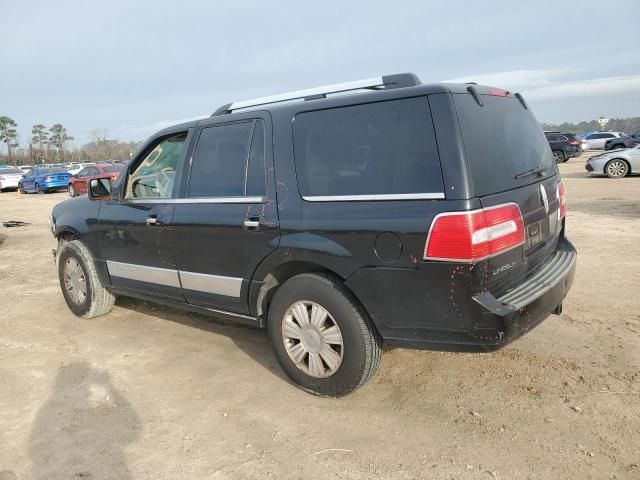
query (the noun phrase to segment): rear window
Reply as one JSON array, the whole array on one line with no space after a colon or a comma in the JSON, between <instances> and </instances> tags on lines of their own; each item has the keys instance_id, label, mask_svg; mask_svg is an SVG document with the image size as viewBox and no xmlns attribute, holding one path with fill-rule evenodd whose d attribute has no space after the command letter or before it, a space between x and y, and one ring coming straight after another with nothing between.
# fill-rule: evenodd
<instances>
[{"instance_id":1,"label":"rear window","mask_svg":"<svg viewBox=\"0 0 640 480\"><path fill-rule=\"evenodd\" d=\"M516 180L516 176L538 168L547 176L557 174L557 167L545 136L531 111L524 108L518 100L512 97L501 97L486 95L481 96L484 106L480 106L470 94L454 94L454 99L462 133L467 160L472 177L475 194L481 196L511 189L538 181L540 177L536 175L524 176Z\"/></svg>"},{"instance_id":2,"label":"rear window","mask_svg":"<svg viewBox=\"0 0 640 480\"><path fill-rule=\"evenodd\" d=\"M122 171L123 167L123 165L115 165L113 166L108 166L103 168L103 171L106 173L114 173Z\"/></svg>"},{"instance_id":3,"label":"rear window","mask_svg":"<svg viewBox=\"0 0 640 480\"><path fill-rule=\"evenodd\" d=\"M344 196L443 193L442 175L427 97L420 97L301 113L294 118L294 151L300 192L304 197L323 196Z\"/></svg>"},{"instance_id":4,"label":"rear window","mask_svg":"<svg viewBox=\"0 0 640 480\"><path fill-rule=\"evenodd\" d=\"M3 174L8 174L6 175L13 174L21 174L24 172L18 168L0 168L0 175Z\"/></svg>"},{"instance_id":5,"label":"rear window","mask_svg":"<svg viewBox=\"0 0 640 480\"><path fill-rule=\"evenodd\" d=\"M53 167L49 168L41 169L40 174L53 174L64 173L68 173L67 170L61 167Z\"/></svg>"}]
</instances>

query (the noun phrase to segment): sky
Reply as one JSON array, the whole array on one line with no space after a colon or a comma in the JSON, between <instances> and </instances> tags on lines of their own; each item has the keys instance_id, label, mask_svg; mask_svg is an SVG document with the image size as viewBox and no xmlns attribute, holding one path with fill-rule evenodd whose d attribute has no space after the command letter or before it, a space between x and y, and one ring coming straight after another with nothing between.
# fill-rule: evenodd
<instances>
[{"instance_id":1,"label":"sky","mask_svg":"<svg viewBox=\"0 0 640 480\"><path fill-rule=\"evenodd\" d=\"M474 81L522 93L540 122L556 123L640 115L640 37L638 0L560 2L543 0L429 1L282 1L130 0L58 1L0 0L0 114L15 119L23 147L29 140L32 125L62 123L75 138L73 147L89 141L91 131L98 129L108 132L108 137L126 141L140 141L165 126L209 115L220 105L249 98L392 73L414 72L426 83L445 81Z\"/></svg>"}]
</instances>

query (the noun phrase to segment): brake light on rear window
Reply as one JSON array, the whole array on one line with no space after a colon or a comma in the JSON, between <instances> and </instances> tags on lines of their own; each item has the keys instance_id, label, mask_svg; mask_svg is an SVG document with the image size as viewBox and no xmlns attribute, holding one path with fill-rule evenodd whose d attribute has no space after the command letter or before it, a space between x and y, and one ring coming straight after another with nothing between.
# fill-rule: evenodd
<instances>
[{"instance_id":1,"label":"brake light on rear window","mask_svg":"<svg viewBox=\"0 0 640 480\"><path fill-rule=\"evenodd\" d=\"M494 96L503 97L507 97L509 94L509 92L501 89L497 89L493 88L489 90L489 95Z\"/></svg>"},{"instance_id":2,"label":"brake light on rear window","mask_svg":"<svg viewBox=\"0 0 640 480\"><path fill-rule=\"evenodd\" d=\"M509 203L494 207L466 212L450 212L437 215L432 224L428 236L423 258L427 260L436 260L474 262L499 254L523 244L525 239L523 217L517 204Z\"/></svg>"},{"instance_id":3,"label":"brake light on rear window","mask_svg":"<svg viewBox=\"0 0 640 480\"><path fill-rule=\"evenodd\" d=\"M559 201L558 216L560 220L566 216L567 206L565 193L563 183L559 182L556 188L556 194Z\"/></svg>"},{"instance_id":4,"label":"brake light on rear window","mask_svg":"<svg viewBox=\"0 0 640 480\"><path fill-rule=\"evenodd\" d=\"M45 176L44 179L44 181L50 181L51 179L51 177L49 176Z\"/></svg>"}]
</instances>

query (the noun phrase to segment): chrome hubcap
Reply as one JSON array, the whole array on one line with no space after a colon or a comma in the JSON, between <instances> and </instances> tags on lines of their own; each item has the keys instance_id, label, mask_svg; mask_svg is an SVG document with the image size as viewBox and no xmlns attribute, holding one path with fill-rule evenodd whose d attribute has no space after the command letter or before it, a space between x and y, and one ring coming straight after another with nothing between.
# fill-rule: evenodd
<instances>
[{"instance_id":1,"label":"chrome hubcap","mask_svg":"<svg viewBox=\"0 0 640 480\"><path fill-rule=\"evenodd\" d=\"M626 167L623 163L619 161L615 161L615 162L610 163L607 169L609 174L612 176L616 176L616 177L624 175L626 168Z\"/></svg>"},{"instance_id":2,"label":"chrome hubcap","mask_svg":"<svg viewBox=\"0 0 640 480\"><path fill-rule=\"evenodd\" d=\"M71 257L66 260L63 271L65 288L69 297L73 303L80 305L84 303L87 295L87 282L83 271L78 261L74 258Z\"/></svg>"},{"instance_id":3,"label":"chrome hubcap","mask_svg":"<svg viewBox=\"0 0 640 480\"><path fill-rule=\"evenodd\" d=\"M560 153L558 152L553 152L553 155L556 161L556 162L560 162L562 159L562 157Z\"/></svg>"},{"instance_id":4,"label":"chrome hubcap","mask_svg":"<svg viewBox=\"0 0 640 480\"><path fill-rule=\"evenodd\" d=\"M317 378L328 378L337 371L341 364L344 352L341 332L337 324L329 312L320 305L311 301L300 301L291 305L285 313L282 323L282 336L285 348L289 356L296 366L307 375Z\"/></svg>"}]
</instances>

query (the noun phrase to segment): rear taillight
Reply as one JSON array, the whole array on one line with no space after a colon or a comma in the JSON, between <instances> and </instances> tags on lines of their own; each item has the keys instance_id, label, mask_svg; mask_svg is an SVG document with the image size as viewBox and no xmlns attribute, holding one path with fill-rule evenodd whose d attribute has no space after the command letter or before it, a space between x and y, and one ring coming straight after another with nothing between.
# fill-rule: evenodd
<instances>
[{"instance_id":1,"label":"rear taillight","mask_svg":"<svg viewBox=\"0 0 640 480\"><path fill-rule=\"evenodd\" d=\"M473 262L502 253L524 243L524 222L519 208L514 202L494 207L467 212L450 212L437 215L433 222L428 236L423 258L427 260L436 260Z\"/></svg>"},{"instance_id":2,"label":"rear taillight","mask_svg":"<svg viewBox=\"0 0 640 480\"><path fill-rule=\"evenodd\" d=\"M573 139L571 140L569 140L568 143L572 145L579 145L581 142L577 140Z\"/></svg>"},{"instance_id":3,"label":"rear taillight","mask_svg":"<svg viewBox=\"0 0 640 480\"><path fill-rule=\"evenodd\" d=\"M567 208L566 198L563 183L559 182L556 189L556 192L559 203L558 215L560 220L566 216Z\"/></svg>"},{"instance_id":4,"label":"rear taillight","mask_svg":"<svg viewBox=\"0 0 640 480\"><path fill-rule=\"evenodd\" d=\"M44 179L44 181L50 181L51 179L51 177L49 176L45 176Z\"/></svg>"}]
</instances>

